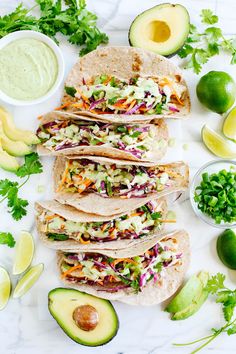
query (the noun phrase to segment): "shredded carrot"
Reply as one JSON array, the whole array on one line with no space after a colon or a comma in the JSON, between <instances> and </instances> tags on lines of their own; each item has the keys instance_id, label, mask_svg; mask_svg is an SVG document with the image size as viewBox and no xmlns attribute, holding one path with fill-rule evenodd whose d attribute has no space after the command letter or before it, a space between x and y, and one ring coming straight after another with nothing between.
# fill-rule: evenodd
<instances>
[{"instance_id":1,"label":"shredded carrot","mask_svg":"<svg viewBox=\"0 0 236 354\"><path fill-rule=\"evenodd\" d=\"M135 105L136 104L136 100L134 99L131 103L129 107L128 106L128 111L127 112L132 109Z\"/></svg>"},{"instance_id":2,"label":"shredded carrot","mask_svg":"<svg viewBox=\"0 0 236 354\"><path fill-rule=\"evenodd\" d=\"M83 102L79 102L81 103L76 103L72 104L72 107L77 108L83 108L84 105Z\"/></svg>"},{"instance_id":3,"label":"shredded carrot","mask_svg":"<svg viewBox=\"0 0 236 354\"><path fill-rule=\"evenodd\" d=\"M66 102L68 103L63 104L60 106L55 108L54 110L60 110L69 106L70 104L71 106L71 102Z\"/></svg>"},{"instance_id":4,"label":"shredded carrot","mask_svg":"<svg viewBox=\"0 0 236 354\"><path fill-rule=\"evenodd\" d=\"M86 188L93 183L91 180L87 179L83 180L81 180L78 185L80 186L85 185L86 187ZM80 193L84 191L84 189L80 190L82 189L79 187L78 188L78 192Z\"/></svg>"},{"instance_id":5,"label":"shredded carrot","mask_svg":"<svg viewBox=\"0 0 236 354\"><path fill-rule=\"evenodd\" d=\"M165 223L176 223L176 220L172 219L174 220L169 219L169 220L162 219L164 220L159 220L160 222Z\"/></svg>"},{"instance_id":6,"label":"shredded carrot","mask_svg":"<svg viewBox=\"0 0 236 354\"><path fill-rule=\"evenodd\" d=\"M122 258L114 260L113 264L112 262L113 266L114 266L119 263L121 262L132 263L136 265L137 263L133 260L129 258Z\"/></svg>"},{"instance_id":7,"label":"shredded carrot","mask_svg":"<svg viewBox=\"0 0 236 354\"><path fill-rule=\"evenodd\" d=\"M130 215L131 217L138 216L142 215L144 213L138 212L134 212L136 213L133 213Z\"/></svg>"},{"instance_id":8,"label":"shredded carrot","mask_svg":"<svg viewBox=\"0 0 236 354\"><path fill-rule=\"evenodd\" d=\"M68 165L64 172L61 180L56 191L59 192L62 188L64 183L65 183L67 176L67 174L69 170L69 165Z\"/></svg>"},{"instance_id":9,"label":"shredded carrot","mask_svg":"<svg viewBox=\"0 0 236 354\"><path fill-rule=\"evenodd\" d=\"M55 214L51 215L49 215L44 218L48 221L51 220L56 217L58 216Z\"/></svg>"},{"instance_id":10,"label":"shredded carrot","mask_svg":"<svg viewBox=\"0 0 236 354\"><path fill-rule=\"evenodd\" d=\"M82 269L82 265L80 264L75 266L74 266L69 269L63 273L62 274L61 276L64 277L66 276L75 270L80 269Z\"/></svg>"},{"instance_id":11,"label":"shredded carrot","mask_svg":"<svg viewBox=\"0 0 236 354\"><path fill-rule=\"evenodd\" d=\"M109 75L108 78L102 83L105 85L106 85L111 81L111 77Z\"/></svg>"},{"instance_id":12,"label":"shredded carrot","mask_svg":"<svg viewBox=\"0 0 236 354\"><path fill-rule=\"evenodd\" d=\"M184 105L184 103L177 94L173 87L173 83L172 82L167 79L169 78L163 78L162 80L164 81L160 82L160 86L161 85L165 86L164 85L170 86L170 87L172 90L172 95L170 96L174 96L179 104L182 105Z\"/></svg>"},{"instance_id":13,"label":"shredded carrot","mask_svg":"<svg viewBox=\"0 0 236 354\"><path fill-rule=\"evenodd\" d=\"M110 223L104 223L102 227L101 228L102 231L104 231L108 225Z\"/></svg>"}]
</instances>

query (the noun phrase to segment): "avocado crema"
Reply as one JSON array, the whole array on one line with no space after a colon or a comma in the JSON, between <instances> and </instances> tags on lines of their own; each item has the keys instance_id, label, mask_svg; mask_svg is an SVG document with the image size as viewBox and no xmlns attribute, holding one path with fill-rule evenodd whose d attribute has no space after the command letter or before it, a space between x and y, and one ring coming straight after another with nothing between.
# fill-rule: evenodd
<instances>
[{"instance_id":1,"label":"avocado crema","mask_svg":"<svg viewBox=\"0 0 236 354\"><path fill-rule=\"evenodd\" d=\"M99 253L65 253L60 267L61 267L62 276L72 283L80 284L97 285L102 287L104 291L115 292L121 289L129 289L135 292L142 291L146 284L151 281L155 283L161 282L162 274L163 269L174 265L181 261L182 254L178 252L178 245L172 240L167 247L162 239L154 246L141 255L129 258L120 258L116 259Z\"/></svg>"},{"instance_id":2,"label":"avocado crema","mask_svg":"<svg viewBox=\"0 0 236 354\"><path fill-rule=\"evenodd\" d=\"M121 196L125 198L138 197L144 197L146 194L161 191L172 186L176 179L184 178L177 172L172 170L171 167L157 166L146 167L137 165L130 165L102 164L86 159L80 159L78 160L67 160L65 163L65 168L58 186L57 191L84 193L85 192L97 193L103 197Z\"/></svg>"},{"instance_id":3,"label":"avocado crema","mask_svg":"<svg viewBox=\"0 0 236 354\"><path fill-rule=\"evenodd\" d=\"M103 75L92 77L89 81L88 79L81 87L65 87L66 94L73 97L72 102L63 102L63 108L67 109L69 106L78 110L88 110L93 113L100 114L106 113L131 115L134 114L160 114L166 111L179 112L178 106L183 105L182 96L186 89L184 86L174 81L169 77L156 78L150 77L132 77L129 81L121 80L113 76Z\"/></svg>"},{"instance_id":4,"label":"avocado crema","mask_svg":"<svg viewBox=\"0 0 236 354\"><path fill-rule=\"evenodd\" d=\"M41 139L42 145L52 151L59 151L63 149L71 148L79 146L103 146L108 148L111 147L128 152L138 158L145 158L150 150L155 148L157 149L164 144L168 144L161 138L158 140L156 136L156 126L151 124L137 125L120 125L106 124L84 121L71 121L69 120L65 121L55 120L54 122L50 122L40 126L37 132L37 136Z\"/></svg>"},{"instance_id":5,"label":"avocado crema","mask_svg":"<svg viewBox=\"0 0 236 354\"><path fill-rule=\"evenodd\" d=\"M137 239L157 230L161 228L161 223L166 221L163 218L163 214L157 201L150 201L143 206L127 214L108 221L96 222L76 222L68 220L57 214L47 211L43 211L39 217L43 224L43 232L46 232L48 238L52 240L62 241L69 239L73 239L82 243L88 243L93 241L102 242L111 241L119 239Z\"/></svg>"},{"instance_id":6,"label":"avocado crema","mask_svg":"<svg viewBox=\"0 0 236 354\"><path fill-rule=\"evenodd\" d=\"M31 38L25 38L16 40L7 45L0 50L0 90L8 96L22 101L32 100L44 96L53 86L57 78L58 72L58 63L55 55L51 48L42 41Z\"/></svg>"}]
</instances>

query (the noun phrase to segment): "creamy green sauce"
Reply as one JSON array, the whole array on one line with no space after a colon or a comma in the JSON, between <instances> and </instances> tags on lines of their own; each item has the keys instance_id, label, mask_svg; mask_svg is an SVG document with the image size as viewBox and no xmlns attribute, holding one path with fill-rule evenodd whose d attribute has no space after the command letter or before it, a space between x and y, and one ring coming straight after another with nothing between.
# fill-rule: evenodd
<instances>
[{"instance_id":1,"label":"creamy green sauce","mask_svg":"<svg viewBox=\"0 0 236 354\"><path fill-rule=\"evenodd\" d=\"M58 64L57 59L52 49L43 42L35 39L20 39L11 43L0 50L0 90L10 97L20 100L32 100L44 96L53 86L57 78L58 72Z\"/></svg>"}]
</instances>

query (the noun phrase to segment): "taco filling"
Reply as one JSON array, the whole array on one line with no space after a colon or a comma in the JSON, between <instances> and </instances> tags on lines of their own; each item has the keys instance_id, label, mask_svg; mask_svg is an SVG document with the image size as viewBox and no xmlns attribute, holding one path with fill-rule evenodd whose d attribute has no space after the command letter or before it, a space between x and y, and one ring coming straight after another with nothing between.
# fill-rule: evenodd
<instances>
[{"instance_id":1,"label":"taco filling","mask_svg":"<svg viewBox=\"0 0 236 354\"><path fill-rule=\"evenodd\" d=\"M184 105L183 98L186 88L179 83L168 77L157 78L151 77L141 78L143 77L132 77L129 81L121 80L113 76L102 75L94 77L87 81L83 80L83 85L76 87L65 87L66 93L72 98L70 102L65 102L60 109L72 107L78 110L88 111L97 114L120 114L131 115L135 114L150 115L162 114L164 112L174 113L179 111L179 107Z\"/></svg>"},{"instance_id":2,"label":"taco filling","mask_svg":"<svg viewBox=\"0 0 236 354\"><path fill-rule=\"evenodd\" d=\"M185 178L181 174L169 165L155 166L147 167L135 165L130 165L102 164L86 159L71 160L67 159L65 163L65 168L58 186L57 192L63 191L65 192L90 193L96 193L104 197L112 197L119 196L124 198L139 197L144 197L150 193L158 192L171 187Z\"/></svg>"},{"instance_id":3,"label":"taco filling","mask_svg":"<svg viewBox=\"0 0 236 354\"><path fill-rule=\"evenodd\" d=\"M100 286L103 291L115 292L121 289L129 289L135 292L141 291L149 282L156 283L161 285L164 269L181 263L182 254L178 251L176 239L172 239L168 238L168 247L165 243L165 239L163 239L154 246L141 255L129 258L120 258L116 259L108 256L97 253L64 253L60 267L61 273L63 278L72 283L81 284L85 284L95 286Z\"/></svg>"},{"instance_id":4,"label":"taco filling","mask_svg":"<svg viewBox=\"0 0 236 354\"><path fill-rule=\"evenodd\" d=\"M41 231L45 232L48 238L53 241L62 241L72 239L84 244L92 242L100 242L113 241L121 239L138 239L160 229L163 222L175 222L175 220L164 220L163 216L163 212L156 201L150 201L143 206L125 215L107 221L97 222L78 222L67 220L61 216L48 210L43 210L39 216L39 219L42 223Z\"/></svg>"},{"instance_id":5,"label":"taco filling","mask_svg":"<svg viewBox=\"0 0 236 354\"><path fill-rule=\"evenodd\" d=\"M67 120L63 121L59 120L55 120L55 121L44 124L40 126L37 132L37 135L40 139L43 146L52 151L59 151L64 149L77 147L80 146L103 146L105 149L111 147L128 152L137 158L146 158L150 150L157 150L166 146L167 146L167 142L162 137L158 138L156 135L157 125L147 124L141 125L121 125L105 124L86 121L75 121Z\"/></svg>"}]
</instances>

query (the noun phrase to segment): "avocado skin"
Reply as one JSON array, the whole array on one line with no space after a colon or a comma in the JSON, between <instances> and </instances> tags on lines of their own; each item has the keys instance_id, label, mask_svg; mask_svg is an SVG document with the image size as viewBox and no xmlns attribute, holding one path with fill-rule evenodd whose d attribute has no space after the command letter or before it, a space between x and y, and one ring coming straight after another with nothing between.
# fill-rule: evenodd
<instances>
[{"instance_id":1,"label":"avocado skin","mask_svg":"<svg viewBox=\"0 0 236 354\"><path fill-rule=\"evenodd\" d=\"M77 290L73 289L58 287L59 288L52 289L48 294L48 307L49 311L52 316L56 321L61 329L63 330L66 335L76 343L84 346L91 347L95 347L102 346L110 342L116 335L119 329L119 320L116 312L112 304L109 300L106 300L98 298L97 299L101 300L102 302L106 302L114 313L116 321L116 326L114 332L113 332L111 337L107 340L100 344L93 344L85 343L81 340L82 341L77 340L72 336L69 333L63 325L61 321L57 318L56 317L51 308L53 301L51 297L55 292L62 291L69 291L76 292L81 295L84 296L88 296L89 298L93 297L96 298L96 297Z\"/></svg>"},{"instance_id":2,"label":"avocado skin","mask_svg":"<svg viewBox=\"0 0 236 354\"><path fill-rule=\"evenodd\" d=\"M220 234L217 240L217 244L216 246L218 255L223 264L230 269L236 270L236 235L234 231L230 229L226 229L222 234Z\"/></svg>"},{"instance_id":3,"label":"avocado skin","mask_svg":"<svg viewBox=\"0 0 236 354\"><path fill-rule=\"evenodd\" d=\"M168 5L174 6L180 4L162 3L161 4L154 6L151 8L144 11L134 18L134 19L131 23L128 33L128 41L130 46L133 47L137 47L132 43L131 38L131 33L132 27L135 23L137 21L141 18L143 14L150 11L150 12L159 6ZM178 53L183 47L186 42L187 36L178 47L178 48L173 51L172 53L168 54L159 54L167 58L171 58L178 54ZM187 24L186 24L188 27L188 34L190 30L190 16ZM157 54L158 54L156 51L152 51ZM189 12L185 9L187 12L187 13ZM140 48L142 49L141 46ZM183 6L182 4L181 6Z\"/></svg>"}]
</instances>

